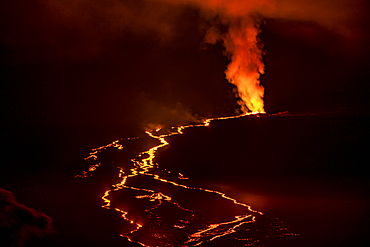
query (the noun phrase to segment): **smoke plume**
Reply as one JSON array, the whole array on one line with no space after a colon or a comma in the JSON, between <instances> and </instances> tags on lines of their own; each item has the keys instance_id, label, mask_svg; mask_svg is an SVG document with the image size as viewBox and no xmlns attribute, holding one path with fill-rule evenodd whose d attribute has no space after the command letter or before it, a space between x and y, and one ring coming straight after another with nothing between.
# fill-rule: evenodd
<instances>
[{"instance_id":1,"label":"smoke plume","mask_svg":"<svg viewBox=\"0 0 370 247\"><path fill-rule=\"evenodd\" d=\"M52 222L51 218L40 212L34 209L28 208L28 207L17 202L15 198L12 193L6 190L0 188L0 238L1 246L23 246L24 242L28 239L33 236L41 236L52 232Z\"/></svg>"}]
</instances>

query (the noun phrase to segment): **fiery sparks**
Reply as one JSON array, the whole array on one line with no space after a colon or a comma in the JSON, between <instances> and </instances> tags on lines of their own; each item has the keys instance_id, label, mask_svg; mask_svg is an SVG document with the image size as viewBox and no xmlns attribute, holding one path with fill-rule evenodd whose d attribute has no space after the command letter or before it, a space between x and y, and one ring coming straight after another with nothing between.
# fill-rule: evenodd
<instances>
[{"instance_id":1,"label":"fiery sparks","mask_svg":"<svg viewBox=\"0 0 370 247\"><path fill-rule=\"evenodd\" d=\"M159 144L141 153L131 160L133 166L118 165L119 170L118 175L120 182L112 185L112 188L105 191L102 199L104 203L102 207L108 209L113 209L121 214L122 218L130 225L122 236L132 242L136 242L144 246L198 246L205 243L218 240L226 236L234 236L235 246L248 246L252 244L257 247L260 239L256 239L251 233L256 227L256 222L262 217L267 217L261 212L254 210L249 206L234 199L221 192L204 188L191 186L191 181L184 175L180 173L176 175L170 172L159 169L159 165L155 163L156 151L170 144L165 138L176 135L183 134L183 130L192 127L210 126L211 121L241 117L252 114L247 113L242 115L228 117L207 119L198 124L175 127L167 134L159 134L162 130L158 129L145 132L149 137L158 140ZM124 150L123 145L116 141L115 142L94 150L87 159L93 161L99 160L98 153L108 148L114 148L120 151ZM276 223L275 231L278 236L292 235L286 227ZM86 176L79 177L88 177L100 167L100 163L90 166L89 171L82 173ZM212 209L216 205L225 208L220 212L215 213ZM205 207L203 203L211 203ZM128 206L131 202L135 206Z\"/></svg>"}]
</instances>

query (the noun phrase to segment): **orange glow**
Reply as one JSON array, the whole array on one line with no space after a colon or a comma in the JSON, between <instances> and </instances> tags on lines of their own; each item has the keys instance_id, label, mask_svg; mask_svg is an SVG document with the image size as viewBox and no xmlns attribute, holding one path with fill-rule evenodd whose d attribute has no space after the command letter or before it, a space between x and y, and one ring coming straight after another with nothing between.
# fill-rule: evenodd
<instances>
[{"instance_id":1,"label":"orange glow","mask_svg":"<svg viewBox=\"0 0 370 247\"><path fill-rule=\"evenodd\" d=\"M227 78L229 82L236 85L238 90L238 95L242 100L244 104L241 104L243 113L244 112L252 111L250 112L264 113L264 103L263 99L264 93L264 89L260 84L260 74L264 74L264 65L262 61L262 54L261 50L258 46L257 36L259 31L255 23L252 18L244 18L235 23L235 22L232 23L227 34L224 39L224 44L227 54L229 54L231 61L225 72Z\"/></svg>"},{"instance_id":2,"label":"orange glow","mask_svg":"<svg viewBox=\"0 0 370 247\"><path fill-rule=\"evenodd\" d=\"M253 215L244 215L242 216L236 216L234 221L220 223L218 224L212 224L208 226L208 228L195 233L190 236L190 240L186 243L194 241L192 238L194 238L198 240L203 236L209 234L213 229L213 232L216 232L216 234L210 234L214 236L207 241L211 241L215 239L235 232L235 229L246 223L251 223L255 222L255 217L253 216L251 221L248 221L237 224L231 227L226 231L220 234L217 233L217 232L217 228L224 225L231 225L231 224L240 222L247 218L251 217Z\"/></svg>"},{"instance_id":3,"label":"orange glow","mask_svg":"<svg viewBox=\"0 0 370 247\"><path fill-rule=\"evenodd\" d=\"M133 177L149 178L153 181L158 181L164 185L170 185L186 191L203 192L210 195L215 195L234 204L243 209L244 213L240 214L234 215L233 219L219 222L210 222L205 225L201 226L187 234L187 240L182 241L181 246L198 246L205 242L209 242L227 235L233 234L246 224L253 224L263 213L252 209L249 205L239 202L223 193L218 191L197 187L192 187L181 183L182 180L188 180L189 178L180 173L172 180L157 174L159 170L158 165L154 163L155 155L158 150L163 147L170 144L165 138L170 136L182 134L184 129L194 127L209 126L212 120L218 120L243 117L254 113L246 113L242 115L209 119L203 120L200 124L174 127L169 134L158 134L160 129L156 129L152 132L146 131L147 135L159 141L159 144L146 151L142 152L135 158L131 160L134 166L127 171L124 167L120 168L118 176L121 182L112 185L112 188L105 191L102 197L104 203L102 207L108 209L113 209L121 214L122 218L131 224L134 228L120 235L126 238L131 242L136 242L144 246L158 246L158 244L150 244L150 241L160 241L157 243L162 243L160 239L167 239L170 235L153 230L151 236L154 240L148 241L139 239L138 234L144 228L146 232L154 227L137 222L130 211L112 203L110 198L111 193L125 189L140 192L133 198L137 200L149 202L151 206L145 210L145 214L161 221L160 217L156 212L164 205L170 205L183 215L172 223L172 229L177 229L177 231L183 231L187 232L187 226L191 225L193 228L198 217L198 213L181 205L177 200L163 192L148 188L129 185L128 183ZM94 149L88 158L94 160L98 159L94 156L103 149L110 148L115 148L119 150L123 150L123 146L117 141L100 148ZM100 164L90 166L89 171L93 173ZM282 233L281 236L290 234L286 228L281 228ZM258 242L259 240L239 239L248 243ZM175 246L176 244L167 243L166 246ZM166 174L172 174L168 170Z\"/></svg>"}]
</instances>

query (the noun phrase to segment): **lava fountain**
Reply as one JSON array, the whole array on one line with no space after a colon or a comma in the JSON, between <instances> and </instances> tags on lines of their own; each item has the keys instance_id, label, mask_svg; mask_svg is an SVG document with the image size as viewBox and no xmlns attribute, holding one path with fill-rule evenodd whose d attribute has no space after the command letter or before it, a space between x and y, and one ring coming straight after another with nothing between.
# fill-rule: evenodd
<instances>
[{"instance_id":1,"label":"lava fountain","mask_svg":"<svg viewBox=\"0 0 370 247\"><path fill-rule=\"evenodd\" d=\"M218 28L213 26L208 30L204 39L205 43L214 44L220 40L225 48L225 55L229 57L230 61L225 72L227 81L236 86L235 94L238 100L242 113L264 113L264 88L260 83L260 75L264 73L264 64L262 58L262 44L259 42L258 37L260 31L258 17L248 16L223 18L221 19L228 26L228 30L226 33L222 33Z\"/></svg>"},{"instance_id":2,"label":"lava fountain","mask_svg":"<svg viewBox=\"0 0 370 247\"><path fill-rule=\"evenodd\" d=\"M258 30L253 22L241 18L240 22L233 22L227 34L224 38L224 44L226 48L226 53L230 56L231 61L226 70L226 77L230 83L235 84L238 90L238 96L242 99L241 109L244 113L249 111L256 113L264 113L264 103L263 99L264 93L264 89L260 82L260 74L264 74L264 65L262 61L262 52L258 45L257 38L258 34Z\"/></svg>"}]
</instances>

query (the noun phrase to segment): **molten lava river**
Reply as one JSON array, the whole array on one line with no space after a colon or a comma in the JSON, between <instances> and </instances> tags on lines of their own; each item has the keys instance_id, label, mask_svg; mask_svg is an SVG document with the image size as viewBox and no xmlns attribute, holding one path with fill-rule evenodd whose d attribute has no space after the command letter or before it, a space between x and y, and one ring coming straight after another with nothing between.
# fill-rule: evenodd
<instances>
[{"instance_id":1,"label":"molten lava river","mask_svg":"<svg viewBox=\"0 0 370 247\"><path fill-rule=\"evenodd\" d=\"M211 121L233 118L244 117L248 114L238 116L208 119L198 124L174 127L168 130L160 129L149 131L142 137L128 138L115 141L107 145L94 149L86 159L90 164L89 170L75 177L82 178L90 177L100 169L103 170L108 167L113 171L115 177L110 189L106 190L102 196L103 208L117 211L117 215L122 218L121 236L131 242L145 246L265 246L266 242L286 236L294 236L285 224L276 218L267 216L245 204L234 199L219 191L200 187L194 183L185 175L162 169L156 161L156 152L170 143L165 139L171 136L183 134L183 129L201 127L210 125ZM139 141L154 144L145 151L134 149L143 146Z\"/></svg>"}]
</instances>

